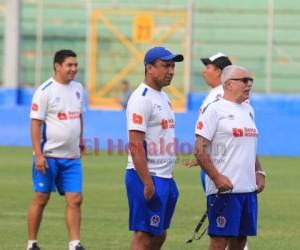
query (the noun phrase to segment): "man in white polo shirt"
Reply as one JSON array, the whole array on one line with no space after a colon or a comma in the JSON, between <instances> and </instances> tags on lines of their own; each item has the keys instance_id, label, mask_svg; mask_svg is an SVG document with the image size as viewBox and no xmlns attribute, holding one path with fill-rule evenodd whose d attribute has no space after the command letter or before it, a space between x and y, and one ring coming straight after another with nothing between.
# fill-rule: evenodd
<instances>
[{"instance_id":1,"label":"man in white polo shirt","mask_svg":"<svg viewBox=\"0 0 300 250\"><path fill-rule=\"evenodd\" d=\"M130 151L126 173L126 182L129 210L129 230L134 231L131 246L131 250L160 250L166 238L166 231L169 227L178 197L178 192L175 181L173 179L173 170L176 158L175 141L175 117L169 100L167 96L162 90L163 87L170 85L174 75L175 62L179 62L183 61L183 55L175 55L167 49L163 47L154 47L147 52L144 58L145 72L145 79L132 94L127 105L127 125L129 140L129 147Z\"/></svg>"},{"instance_id":2,"label":"man in white polo shirt","mask_svg":"<svg viewBox=\"0 0 300 250\"><path fill-rule=\"evenodd\" d=\"M30 114L31 122L31 130L32 144L34 152L32 176L35 194L31 206L28 211L28 241L27 250L39 250L37 239L38 232L44 209L48 202L51 193L57 189L61 195L65 195L66 203L66 222L69 235L69 250L85 250L79 241L80 231L80 209L82 201L82 169L80 155L80 142L82 141L83 121L82 117L83 99L83 88L81 84L73 80L77 74L78 66L76 55L72 50L61 50L55 53L53 64L55 75L40 86L36 91L34 95Z\"/></svg>"},{"instance_id":3,"label":"man in white polo shirt","mask_svg":"<svg viewBox=\"0 0 300 250\"><path fill-rule=\"evenodd\" d=\"M223 69L221 78L224 89L224 97L208 105L202 110L196 125L195 134L196 134L195 155L197 160L200 165L207 173L206 180L206 189L209 224L208 233L211 238L209 250L221 249L225 249L228 243L228 250L243 250L247 241L247 236L256 235L257 221L257 192L261 192L264 188L265 174L262 170L258 159L256 155L257 140L258 132L254 120L254 112L250 105L244 101L248 99L253 82L253 80L245 68L236 65L232 65ZM231 192L220 194L216 199L216 193L226 191Z\"/></svg>"}]
</instances>

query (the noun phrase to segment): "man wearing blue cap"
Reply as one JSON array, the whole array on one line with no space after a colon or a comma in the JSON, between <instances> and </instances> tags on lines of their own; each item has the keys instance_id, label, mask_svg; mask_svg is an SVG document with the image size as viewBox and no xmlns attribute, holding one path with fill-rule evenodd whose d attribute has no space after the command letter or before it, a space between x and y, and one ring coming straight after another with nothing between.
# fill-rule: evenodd
<instances>
[{"instance_id":1,"label":"man wearing blue cap","mask_svg":"<svg viewBox=\"0 0 300 250\"><path fill-rule=\"evenodd\" d=\"M129 152L126 174L126 185L129 209L129 230L134 231L131 246L131 250L160 250L166 238L166 231L169 227L178 197L178 192L175 181L173 179L173 169L176 161L175 138L175 117L171 107L169 99L166 94L162 91L163 87L170 85L174 75L175 62L180 62L184 60L183 56L174 54L164 47L154 47L149 50L144 57L145 73L145 79L132 94L127 105L127 127L129 139Z\"/></svg>"}]
</instances>

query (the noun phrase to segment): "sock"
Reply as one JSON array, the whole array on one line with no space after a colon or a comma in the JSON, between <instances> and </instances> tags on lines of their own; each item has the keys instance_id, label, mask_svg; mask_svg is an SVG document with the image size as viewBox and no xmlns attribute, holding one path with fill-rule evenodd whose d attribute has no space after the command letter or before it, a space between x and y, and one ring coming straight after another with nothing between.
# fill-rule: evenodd
<instances>
[{"instance_id":1,"label":"sock","mask_svg":"<svg viewBox=\"0 0 300 250\"><path fill-rule=\"evenodd\" d=\"M78 240L72 240L74 241L70 241L69 244L69 250L75 250L75 247L81 242Z\"/></svg>"},{"instance_id":2,"label":"sock","mask_svg":"<svg viewBox=\"0 0 300 250\"><path fill-rule=\"evenodd\" d=\"M31 248L33 244L34 243L38 243L38 241L36 240L28 240L27 249Z\"/></svg>"}]
</instances>

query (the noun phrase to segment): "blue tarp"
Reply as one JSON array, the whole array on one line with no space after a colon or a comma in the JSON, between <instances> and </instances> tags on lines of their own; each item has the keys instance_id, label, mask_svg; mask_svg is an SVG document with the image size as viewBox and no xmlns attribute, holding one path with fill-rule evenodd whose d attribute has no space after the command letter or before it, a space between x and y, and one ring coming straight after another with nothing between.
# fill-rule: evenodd
<instances>
[{"instance_id":1,"label":"blue tarp","mask_svg":"<svg viewBox=\"0 0 300 250\"><path fill-rule=\"evenodd\" d=\"M250 101L256 112L256 121L259 132L258 152L260 155L277 156L300 156L300 148L298 143L300 139L300 96L272 95L268 95L254 94ZM126 118L125 111L111 111L91 110L87 109L84 115L85 124L84 129L84 136L89 147L96 150L100 149L104 149L125 150L125 145L127 141L126 122ZM28 105L30 98L26 97L26 105L18 105L0 106L0 145L30 146L30 128L29 111L30 107ZM197 119L199 106L205 95L203 94L191 94L189 97L189 111L185 113L176 113L176 136L179 144L184 150L188 150L189 145L194 145L194 127ZM19 93L19 102L21 96Z\"/></svg>"}]
</instances>

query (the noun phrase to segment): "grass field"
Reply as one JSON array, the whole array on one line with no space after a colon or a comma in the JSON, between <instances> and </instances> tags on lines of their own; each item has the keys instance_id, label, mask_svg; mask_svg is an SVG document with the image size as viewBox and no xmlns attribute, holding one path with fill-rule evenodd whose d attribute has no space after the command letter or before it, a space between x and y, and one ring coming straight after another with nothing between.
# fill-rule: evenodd
<instances>
[{"instance_id":1,"label":"grass field","mask_svg":"<svg viewBox=\"0 0 300 250\"><path fill-rule=\"evenodd\" d=\"M109 155L101 151L99 155L89 155L84 157L84 202L82 210L82 232L81 239L88 250L106 250L111 249L118 250L129 249L131 234L127 229L128 212L124 184L124 170L127 156ZM300 197L299 178L300 158L271 158L265 157L260 159L268 174L266 191L259 196L259 217L258 236L249 239L249 249L254 250L295 250L300 249ZM26 242L26 213L32 197L31 178L31 148L0 147L0 193L0 250L23 250ZM207 249L208 241L207 236L186 246L185 242L191 235L194 228L204 211L205 199L199 184L199 169L187 169L178 164L175 171L175 178L180 191L180 196L171 228L164 249L174 250L195 249ZM67 250L67 235L64 220L64 199L54 193L45 212L43 222L40 230L39 241L43 250Z\"/></svg>"}]
</instances>

